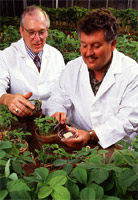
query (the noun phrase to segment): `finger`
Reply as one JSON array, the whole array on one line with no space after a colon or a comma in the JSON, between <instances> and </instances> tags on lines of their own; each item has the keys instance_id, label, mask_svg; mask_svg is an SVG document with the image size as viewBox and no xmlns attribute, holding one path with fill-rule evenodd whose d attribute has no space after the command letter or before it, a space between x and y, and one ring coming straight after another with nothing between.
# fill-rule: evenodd
<instances>
[{"instance_id":1,"label":"finger","mask_svg":"<svg viewBox=\"0 0 138 200\"><path fill-rule=\"evenodd\" d=\"M61 115L60 118L61 124L65 124L66 122L66 118L67 120L66 115L66 113L65 112L61 112L60 115Z\"/></svg>"},{"instance_id":2,"label":"finger","mask_svg":"<svg viewBox=\"0 0 138 200\"><path fill-rule=\"evenodd\" d=\"M32 96L32 92L30 92L28 93L23 95L23 97L27 99L31 97Z\"/></svg>"},{"instance_id":3,"label":"finger","mask_svg":"<svg viewBox=\"0 0 138 200\"><path fill-rule=\"evenodd\" d=\"M55 113L51 116L57 119L57 121L61 121L61 116L60 112L57 112Z\"/></svg>"},{"instance_id":4,"label":"finger","mask_svg":"<svg viewBox=\"0 0 138 200\"><path fill-rule=\"evenodd\" d=\"M22 98L19 99L19 101L21 104L26 106L30 108L31 109L35 109L35 107L30 101L25 98L24 97L23 95Z\"/></svg>"}]
</instances>

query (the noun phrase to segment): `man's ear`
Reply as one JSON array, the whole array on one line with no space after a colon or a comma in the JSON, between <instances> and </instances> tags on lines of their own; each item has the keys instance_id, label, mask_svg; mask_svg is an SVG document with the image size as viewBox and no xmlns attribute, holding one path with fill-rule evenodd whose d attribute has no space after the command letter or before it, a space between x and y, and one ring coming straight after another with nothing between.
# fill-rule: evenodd
<instances>
[{"instance_id":1,"label":"man's ear","mask_svg":"<svg viewBox=\"0 0 138 200\"><path fill-rule=\"evenodd\" d=\"M20 34L23 38L23 29L20 25L19 30L20 30Z\"/></svg>"},{"instance_id":2,"label":"man's ear","mask_svg":"<svg viewBox=\"0 0 138 200\"><path fill-rule=\"evenodd\" d=\"M117 40L118 39L116 39L114 40L113 40L111 44L112 48L112 50L113 52L116 46Z\"/></svg>"}]
</instances>

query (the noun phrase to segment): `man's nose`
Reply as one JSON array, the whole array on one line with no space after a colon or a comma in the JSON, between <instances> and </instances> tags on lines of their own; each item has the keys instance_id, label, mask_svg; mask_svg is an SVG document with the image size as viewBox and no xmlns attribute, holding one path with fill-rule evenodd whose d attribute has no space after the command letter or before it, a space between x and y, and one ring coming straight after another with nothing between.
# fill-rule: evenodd
<instances>
[{"instance_id":1,"label":"man's nose","mask_svg":"<svg viewBox=\"0 0 138 200\"><path fill-rule=\"evenodd\" d=\"M34 38L34 40L40 40L41 39L39 33L40 32L36 32Z\"/></svg>"},{"instance_id":2,"label":"man's nose","mask_svg":"<svg viewBox=\"0 0 138 200\"><path fill-rule=\"evenodd\" d=\"M94 52L92 48L90 47L88 47L86 51L86 56L90 56L94 54Z\"/></svg>"}]
</instances>

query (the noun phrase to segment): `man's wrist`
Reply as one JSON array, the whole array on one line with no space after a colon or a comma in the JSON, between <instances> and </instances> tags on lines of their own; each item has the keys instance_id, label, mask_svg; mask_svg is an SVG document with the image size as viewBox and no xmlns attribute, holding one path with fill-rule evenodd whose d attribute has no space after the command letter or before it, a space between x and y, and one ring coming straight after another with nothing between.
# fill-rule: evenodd
<instances>
[{"instance_id":1,"label":"man's wrist","mask_svg":"<svg viewBox=\"0 0 138 200\"><path fill-rule=\"evenodd\" d=\"M90 135L90 140L93 141L98 141L98 139L94 130L89 130L91 131L88 131Z\"/></svg>"}]
</instances>

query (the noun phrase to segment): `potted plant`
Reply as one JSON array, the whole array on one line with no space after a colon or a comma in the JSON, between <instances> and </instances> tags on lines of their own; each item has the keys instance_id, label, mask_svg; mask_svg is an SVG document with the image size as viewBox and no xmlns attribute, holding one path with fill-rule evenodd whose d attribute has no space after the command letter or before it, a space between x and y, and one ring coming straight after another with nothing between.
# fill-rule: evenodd
<instances>
[{"instance_id":1,"label":"potted plant","mask_svg":"<svg viewBox=\"0 0 138 200\"><path fill-rule=\"evenodd\" d=\"M3 138L5 135L7 131L11 130L11 126L16 122L14 121L18 121L17 117L13 114L11 112L6 105L2 104L4 105L0 105L0 140L3 139Z\"/></svg>"},{"instance_id":2,"label":"potted plant","mask_svg":"<svg viewBox=\"0 0 138 200\"><path fill-rule=\"evenodd\" d=\"M42 102L40 100L34 99L29 99L30 102L34 105L35 109L33 110L28 107L26 107L32 111L34 115L38 114L42 114L42 108L41 110Z\"/></svg>"},{"instance_id":3,"label":"potted plant","mask_svg":"<svg viewBox=\"0 0 138 200\"><path fill-rule=\"evenodd\" d=\"M54 117L46 116L41 116L35 119L34 120L35 125L36 123L37 129L35 131L35 135L38 141L39 147L41 148L43 144L50 143L54 143L58 141L58 128L56 128L57 122L57 121Z\"/></svg>"},{"instance_id":4,"label":"potted plant","mask_svg":"<svg viewBox=\"0 0 138 200\"><path fill-rule=\"evenodd\" d=\"M16 147L19 151L19 153L23 153L23 152L28 150L28 144L26 140L25 139L27 138L24 138L28 135L31 135L31 133L27 132L24 133L21 129L20 127L19 129L11 130L12 131L7 131L7 132L3 139L7 141L11 140L9 141L13 142L13 146L17 146Z\"/></svg>"}]
</instances>

